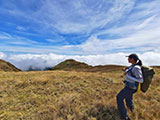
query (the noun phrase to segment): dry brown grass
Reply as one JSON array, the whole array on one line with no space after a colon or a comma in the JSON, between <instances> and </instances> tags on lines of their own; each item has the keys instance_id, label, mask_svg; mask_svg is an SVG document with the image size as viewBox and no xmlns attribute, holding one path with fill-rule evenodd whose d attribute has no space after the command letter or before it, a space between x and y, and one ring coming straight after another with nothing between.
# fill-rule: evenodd
<instances>
[{"instance_id":1,"label":"dry brown grass","mask_svg":"<svg viewBox=\"0 0 160 120\"><path fill-rule=\"evenodd\" d=\"M99 73L66 71L43 71L39 72L1 72L0 77L0 119L3 120L120 120L120 119L116 104L116 96L119 91L123 88L123 79L121 71L111 71L104 73L99 72ZM156 74L149 90L147 93L136 94L134 97L135 109L134 113L129 112L129 116L134 120L159 120L160 118L160 69L156 67Z\"/></svg>"},{"instance_id":2,"label":"dry brown grass","mask_svg":"<svg viewBox=\"0 0 160 120\"><path fill-rule=\"evenodd\" d=\"M0 71L3 71L8 72L8 71L12 72L12 71L16 72L21 71L21 70L17 68L13 65L12 64L1 59L0 60Z\"/></svg>"}]
</instances>

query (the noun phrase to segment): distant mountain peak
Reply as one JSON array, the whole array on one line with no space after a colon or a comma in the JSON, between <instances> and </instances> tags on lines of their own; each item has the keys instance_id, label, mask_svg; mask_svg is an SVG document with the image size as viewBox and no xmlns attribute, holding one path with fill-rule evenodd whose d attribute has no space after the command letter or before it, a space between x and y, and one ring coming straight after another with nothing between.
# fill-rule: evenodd
<instances>
[{"instance_id":1,"label":"distant mountain peak","mask_svg":"<svg viewBox=\"0 0 160 120\"><path fill-rule=\"evenodd\" d=\"M79 71L94 72L104 72L109 71L122 70L120 69L124 68L124 66L114 65L103 65L95 66L91 66L85 63L77 61L73 59L68 59L64 61L55 66L56 67L51 68L51 70L62 70L73 71L71 70L75 71Z\"/></svg>"},{"instance_id":2,"label":"distant mountain peak","mask_svg":"<svg viewBox=\"0 0 160 120\"><path fill-rule=\"evenodd\" d=\"M52 68L50 69L53 70L83 70L81 69L85 70L83 69L89 69L93 66L91 66L85 63L76 61L77 60L72 59L68 59L60 63Z\"/></svg>"}]
</instances>

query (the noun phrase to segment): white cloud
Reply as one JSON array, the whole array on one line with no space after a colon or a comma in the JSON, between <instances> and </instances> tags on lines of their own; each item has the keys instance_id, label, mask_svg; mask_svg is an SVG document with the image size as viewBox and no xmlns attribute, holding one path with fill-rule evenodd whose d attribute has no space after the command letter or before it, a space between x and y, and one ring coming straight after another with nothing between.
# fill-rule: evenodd
<instances>
[{"instance_id":1,"label":"white cloud","mask_svg":"<svg viewBox=\"0 0 160 120\"><path fill-rule=\"evenodd\" d=\"M139 3L135 1L131 0L126 0L122 1L116 0L115 1L111 0L99 0L101 1L93 0L84 0L78 1L72 0L68 1L62 0L50 0L40 1L42 0L26 1L24 0L20 2L25 9L20 8L15 2L6 2L6 7L2 6L0 9L0 13L14 16L18 19L25 20L25 22L30 22L29 26L25 27L26 29L30 29L33 27L33 31L36 29L42 32L47 32L66 33L80 33L89 34L90 38L82 44L78 45L70 45L59 46L53 45L54 46L48 45L40 44L40 42L33 41L26 38L15 35L11 35L6 33L0 33L0 40L2 40L0 47L0 51L24 52L28 53L45 54L50 53L70 55L93 55L118 53L122 52L123 53L135 52L139 53L154 52L160 52L160 16L159 12L160 8L160 2L156 0L149 2ZM48 37L44 39L52 44L55 43L65 41L65 37L57 38ZM104 34L121 36L119 38L115 39L110 38L101 40L102 39L98 39L98 35L102 35ZM16 29L23 30L23 26L19 25ZM6 46L6 44L16 44L16 46ZM27 8L32 8L33 6L34 10ZM24 47L28 45L30 47ZM25 35L30 35L30 33L28 34Z\"/></svg>"},{"instance_id":2,"label":"white cloud","mask_svg":"<svg viewBox=\"0 0 160 120\"><path fill-rule=\"evenodd\" d=\"M28 70L31 66L33 70L34 69L40 69L42 70L46 68L52 67L63 61L67 59L74 59L78 61L87 63L87 64L95 66L96 65L105 65L109 64L124 65L129 65L129 64L126 57L124 56L131 54L129 53L116 53L112 54L96 55L90 55L82 56L74 55L76 56L61 55L57 55L52 53L48 54L29 54L11 55L5 55L5 54L0 52L0 58L1 58L10 62L16 66L17 67L23 70ZM160 60L159 62L160 57L158 52L145 52L147 53L139 54L138 55L139 57L145 65L160 65Z\"/></svg>"},{"instance_id":3,"label":"white cloud","mask_svg":"<svg viewBox=\"0 0 160 120\"><path fill-rule=\"evenodd\" d=\"M19 6L15 3L8 2L10 8L12 5L12 10L6 8L1 8L1 11L20 18L23 20L24 19L33 23L35 23L41 26L41 30L44 29L55 31L55 29L62 33L88 33L92 32L92 30L103 27L111 22L113 23L118 20L125 14L131 11L135 3L135 1L129 0L122 1L116 0L117 1L107 0L108 1L101 0L97 1L97 0L87 0L78 1L72 0L68 1L50 0L47 0L43 1L35 1L30 3L30 0L29 2L23 1L21 3L24 8L29 8L33 5L34 6L36 10L28 9L23 10L18 8ZM17 27L17 29L23 30L22 25L21 27ZM35 2L37 2L38 6L36 6Z\"/></svg>"},{"instance_id":4,"label":"white cloud","mask_svg":"<svg viewBox=\"0 0 160 120\"><path fill-rule=\"evenodd\" d=\"M97 54L101 53L102 54L106 52L104 51L108 52L106 51L112 48L109 47L111 47L111 43L110 45L108 41L102 41L98 39L94 36L93 36L88 39L89 40L83 43L83 44L79 46L82 50L84 53L91 54Z\"/></svg>"},{"instance_id":5,"label":"white cloud","mask_svg":"<svg viewBox=\"0 0 160 120\"><path fill-rule=\"evenodd\" d=\"M1 44L5 43L3 44L5 44L4 46L6 47L6 44L11 44L22 45L29 45L38 43L38 42L28 39L24 37L21 37L16 35L12 35L5 32L1 32L0 30L0 40L2 40Z\"/></svg>"},{"instance_id":6,"label":"white cloud","mask_svg":"<svg viewBox=\"0 0 160 120\"><path fill-rule=\"evenodd\" d=\"M144 22L138 25L137 25L136 29L139 30L140 29L144 29L145 27L150 25L152 21L153 22L156 18L155 19L156 15L154 15L150 17L145 20L144 21Z\"/></svg>"},{"instance_id":7,"label":"white cloud","mask_svg":"<svg viewBox=\"0 0 160 120\"><path fill-rule=\"evenodd\" d=\"M131 35L125 38L106 40L99 40L96 36L89 38L89 40L84 43L83 44L79 46L82 50L84 52L87 54L102 54L109 53L123 52L136 52L141 53L149 51L155 51L159 49L160 49L160 30L159 28L157 29L146 31L141 31ZM127 51L130 50L132 51Z\"/></svg>"},{"instance_id":8,"label":"white cloud","mask_svg":"<svg viewBox=\"0 0 160 120\"><path fill-rule=\"evenodd\" d=\"M68 7L66 10L65 7L61 5L58 8L52 7L56 5L53 4L48 6L44 6L50 9L56 9L57 13L51 13L46 16L50 16L50 19L61 21L54 25L56 28L58 30L63 33L88 33L92 32L92 30L99 28L103 28L103 27L111 22L113 23L121 18L121 17L132 9L134 5L134 2L130 0L121 2L117 1L95 1L92 3L91 1L87 1L79 2L78 7L76 6L74 6L76 1L75 2L71 1L72 2L67 1L68 3ZM58 14L56 18L55 19L54 14ZM46 18L45 22L49 21ZM50 1L50 3L54 3L52 2Z\"/></svg>"},{"instance_id":9,"label":"white cloud","mask_svg":"<svg viewBox=\"0 0 160 120\"><path fill-rule=\"evenodd\" d=\"M16 29L19 31L24 31L28 29L26 28L21 26L17 26Z\"/></svg>"},{"instance_id":10,"label":"white cloud","mask_svg":"<svg viewBox=\"0 0 160 120\"><path fill-rule=\"evenodd\" d=\"M143 53L140 57L142 60L145 66L146 65L159 65L160 67L160 50L158 54L158 52L149 52Z\"/></svg>"},{"instance_id":11,"label":"white cloud","mask_svg":"<svg viewBox=\"0 0 160 120\"><path fill-rule=\"evenodd\" d=\"M124 25L121 27L112 28L107 30L101 31L100 31L89 38L89 39L79 46L85 53L92 54L100 54L120 52L134 52L143 53L152 51L152 52L160 50L160 16L152 15L154 16L148 17L141 22L140 23L136 22L129 24ZM106 35L104 34L106 34L122 36L116 39L109 38L111 39L104 39L102 40L97 37L99 35Z\"/></svg>"},{"instance_id":12,"label":"white cloud","mask_svg":"<svg viewBox=\"0 0 160 120\"><path fill-rule=\"evenodd\" d=\"M18 46L20 47L12 46L7 46L7 47L2 45L0 49L4 51L21 52L26 52L40 54L40 53L44 54L49 53L61 54L72 55L88 55L105 54L121 52L133 52L142 53L151 51L154 52L159 52L160 50L160 25L157 22L149 24L149 26L145 27L139 31L134 32L131 34L127 34L129 35L118 39L105 39L101 40L97 38L97 35L91 36L88 40L83 43L79 45L74 45L54 46L47 46L35 43L36 45L37 46L33 47L34 42L30 41L29 40L25 41L22 39L17 37L18 39L14 41L9 41L10 43L17 44L32 44L32 47L28 47ZM49 39L47 40L51 42L56 42L56 41ZM122 29L122 33L126 31L126 30ZM129 24L126 28L130 28ZM19 41L22 40L24 41Z\"/></svg>"},{"instance_id":13,"label":"white cloud","mask_svg":"<svg viewBox=\"0 0 160 120\"><path fill-rule=\"evenodd\" d=\"M4 53L0 52L0 59L5 59L6 57L6 55Z\"/></svg>"}]
</instances>

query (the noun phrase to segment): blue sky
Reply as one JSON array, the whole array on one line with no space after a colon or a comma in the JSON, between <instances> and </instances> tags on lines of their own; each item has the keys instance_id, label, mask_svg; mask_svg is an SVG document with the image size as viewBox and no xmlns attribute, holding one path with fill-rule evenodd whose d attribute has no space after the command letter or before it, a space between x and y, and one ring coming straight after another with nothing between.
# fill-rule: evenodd
<instances>
[{"instance_id":1,"label":"blue sky","mask_svg":"<svg viewBox=\"0 0 160 120\"><path fill-rule=\"evenodd\" d=\"M48 55L50 54L71 56L110 55L117 55L121 53L123 54L136 53L140 55L144 54L149 52L155 54L159 54L160 52L160 0L0 0L0 48L1 56L22 55Z\"/></svg>"}]
</instances>

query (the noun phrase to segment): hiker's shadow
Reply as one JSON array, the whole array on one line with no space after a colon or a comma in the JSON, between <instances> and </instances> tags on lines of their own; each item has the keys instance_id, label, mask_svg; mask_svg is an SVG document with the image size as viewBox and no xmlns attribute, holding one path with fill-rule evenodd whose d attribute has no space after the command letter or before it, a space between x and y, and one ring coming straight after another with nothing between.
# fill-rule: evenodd
<instances>
[{"instance_id":1,"label":"hiker's shadow","mask_svg":"<svg viewBox=\"0 0 160 120\"><path fill-rule=\"evenodd\" d=\"M97 119L95 120L121 120L119 114L118 109L112 106L105 106L101 105L97 105L89 111L89 116L95 118Z\"/></svg>"}]
</instances>

